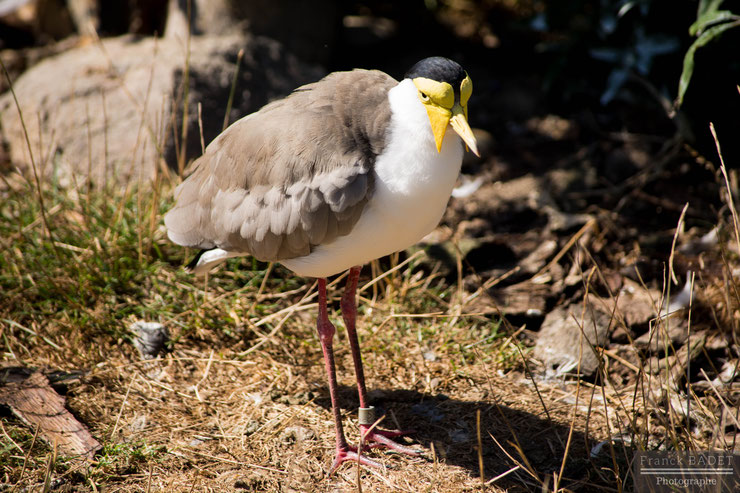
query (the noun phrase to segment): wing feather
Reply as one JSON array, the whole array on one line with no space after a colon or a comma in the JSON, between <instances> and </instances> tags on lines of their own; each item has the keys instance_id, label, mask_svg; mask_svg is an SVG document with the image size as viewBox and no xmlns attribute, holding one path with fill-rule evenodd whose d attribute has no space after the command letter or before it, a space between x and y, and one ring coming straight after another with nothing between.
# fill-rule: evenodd
<instances>
[{"instance_id":1,"label":"wing feather","mask_svg":"<svg viewBox=\"0 0 740 493\"><path fill-rule=\"evenodd\" d=\"M374 181L373 168L376 156L384 149L384 131L390 119L387 91L398 83L382 72L357 70L331 74L320 81L300 88L288 97L270 104L233 124L212 142L194 165L192 174L175 190L176 204L164 217L169 237L178 244L202 248L218 247L229 252L249 253L261 260L276 261L308 255L316 245L333 241L338 236L348 234L356 223L373 189Z\"/></svg>"}]
</instances>

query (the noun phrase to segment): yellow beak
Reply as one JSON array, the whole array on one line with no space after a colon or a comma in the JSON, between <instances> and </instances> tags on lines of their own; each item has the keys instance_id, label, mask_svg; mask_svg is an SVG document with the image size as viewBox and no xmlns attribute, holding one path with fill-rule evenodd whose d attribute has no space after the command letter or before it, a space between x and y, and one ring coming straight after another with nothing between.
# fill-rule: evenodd
<instances>
[{"instance_id":1,"label":"yellow beak","mask_svg":"<svg viewBox=\"0 0 740 493\"><path fill-rule=\"evenodd\" d=\"M480 156L477 147L477 143L473 133L467 121L464 108L458 103L453 106L451 111L440 106L432 104L425 105L430 121L438 152L440 152L444 136L449 123L455 132L459 135L466 145L476 156Z\"/></svg>"},{"instance_id":2,"label":"yellow beak","mask_svg":"<svg viewBox=\"0 0 740 493\"><path fill-rule=\"evenodd\" d=\"M477 156L481 157L477 148L477 141L468 123L465 109L459 104L455 104L452 110L452 116L450 120L450 123L452 127L465 143L468 148Z\"/></svg>"}]
</instances>

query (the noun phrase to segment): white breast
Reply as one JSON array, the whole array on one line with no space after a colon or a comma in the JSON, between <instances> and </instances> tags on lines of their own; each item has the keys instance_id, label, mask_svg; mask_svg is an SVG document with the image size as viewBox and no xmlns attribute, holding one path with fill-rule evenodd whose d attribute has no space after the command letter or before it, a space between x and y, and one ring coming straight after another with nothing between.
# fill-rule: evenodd
<instances>
[{"instance_id":1,"label":"white breast","mask_svg":"<svg viewBox=\"0 0 740 493\"><path fill-rule=\"evenodd\" d=\"M411 80L406 79L388 93L392 113L389 138L384 152L375 163L375 189L358 222L350 233L330 243L319 245L308 256L282 261L285 266L302 276L315 277L326 277L391 253L408 248L429 233L439 223L460 170L463 152L461 140L449 125L444 138L441 152L437 151L427 113L417 96L417 91Z\"/></svg>"}]
</instances>

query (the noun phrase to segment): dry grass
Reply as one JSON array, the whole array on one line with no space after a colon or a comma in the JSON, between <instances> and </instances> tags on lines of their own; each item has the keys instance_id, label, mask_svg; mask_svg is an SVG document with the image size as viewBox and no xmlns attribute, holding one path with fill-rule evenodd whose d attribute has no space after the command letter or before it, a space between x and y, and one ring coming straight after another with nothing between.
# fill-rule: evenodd
<instances>
[{"instance_id":1,"label":"dry grass","mask_svg":"<svg viewBox=\"0 0 740 493\"><path fill-rule=\"evenodd\" d=\"M235 260L202 284L180 270L184 252L169 245L160 226L150 230L149 213L167 205L147 203L147 197L168 197L167 189L154 194L133 190L113 201L68 190L46 191L50 224L57 250L52 249L24 182L9 189L2 207L3 231L1 334L4 364L67 372L84 371L80 378L66 382L68 406L105 446L94 465L61 456L8 414L0 417L1 482L16 490L26 486L41 492L49 481L71 485L81 491L201 491L266 490L325 491L357 489L356 469L348 466L328 478L334 433L317 337L314 330L315 292L311 283L249 259ZM513 329L488 316L466 314L459 304L459 289L436 275L422 253L387 276L362 279L359 326L372 398L387 414L384 426L417 429L414 441L425 450L423 459L381 453L380 460L392 468L384 471L361 469L362 491L460 491L481 489L481 466L486 489L507 488L511 491L578 489L617 491L628 478L632 449L732 447L722 430L736 417L725 390L686 394L673 372L650 369L651 358L600 350L602 364L597 381L543 380L528 373L537 370ZM135 320L161 321L173 333L172 351L156 361L140 361L127 326ZM350 354L340 327L337 349L341 401L351 440L356 442L356 398ZM337 305L343 278L337 278L330 289L335 325L342 327ZM680 404L690 397L694 421L689 429ZM654 334L667 342L666 320L655 320ZM634 374L619 382L613 371L617 364ZM583 281L597 284L597 267ZM592 456L590 451L599 444L602 453Z\"/></svg>"},{"instance_id":2,"label":"dry grass","mask_svg":"<svg viewBox=\"0 0 740 493\"><path fill-rule=\"evenodd\" d=\"M10 415L2 415L1 482L10 487L43 490L45 482L112 491L230 491L234 489L322 491L356 488L356 471L349 466L327 479L334 433L314 322L315 294L312 285L277 266L271 269L250 259L235 260L202 284L180 270L184 252L168 243L160 226L150 230L150 210L162 211L167 203L148 203L148 198L169 196L166 189L154 194L132 188L125 196L107 200L116 191L82 193L77 190L44 190L54 250L38 216L38 203L22 179L6 190L2 208L2 302L0 327L4 364L83 374L66 382L68 406L105 446L95 463L88 467L78 460L60 456ZM388 412L384 426L416 429L415 441L426 451L423 459L383 455L381 461L397 468L384 471L361 470L362 491L409 490L445 491L480 488L481 457L486 481L516 469L495 483L527 489L548 481L546 470L560 470L564 445L572 428L574 437L563 478L580 477L592 441L606 438L600 411L579 405L577 415L567 401L572 392L540 388L541 398L522 377L502 375L517 368L518 342L491 317L462 313L456 300L457 286L448 286L419 253L389 275L362 278L359 327L374 404ZM172 351L156 361L139 361L128 327L135 320L161 321L172 331ZM354 430L356 399L350 354L340 329L337 353L342 402L349 430ZM341 327L337 303L343 278L331 285L332 318ZM481 455L477 453L476 413L480 411Z\"/></svg>"}]
</instances>

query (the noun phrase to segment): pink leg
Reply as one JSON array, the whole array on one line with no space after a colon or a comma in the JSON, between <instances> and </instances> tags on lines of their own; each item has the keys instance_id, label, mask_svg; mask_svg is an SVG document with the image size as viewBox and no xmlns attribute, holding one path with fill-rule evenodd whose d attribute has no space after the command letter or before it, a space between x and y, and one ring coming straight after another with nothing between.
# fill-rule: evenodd
<instances>
[{"instance_id":1,"label":"pink leg","mask_svg":"<svg viewBox=\"0 0 740 493\"><path fill-rule=\"evenodd\" d=\"M340 412L337 402L337 389L336 372L333 351L333 337L335 333L335 328L328 318L326 294L326 279L318 279L319 311L317 328L324 358L325 366L328 377L329 391L335 423L336 439L336 454L329 473L333 473L344 461L358 461L365 466L383 467L380 463L359 455L354 447L349 446L345 438Z\"/></svg>"},{"instance_id":2,"label":"pink leg","mask_svg":"<svg viewBox=\"0 0 740 493\"><path fill-rule=\"evenodd\" d=\"M342 315L347 331L356 374L359 398L361 408L368 408L364 371L356 329L356 304L355 297L361 266L355 266L350 269L346 286L341 302ZM410 432L397 431L393 432L376 429L369 431L371 424L360 424L360 430L365 442L372 442L368 448L385 447L406 454L416 456L420 452L397 443L390 439L410 433Z\"/></svg>"}]
</instances>

